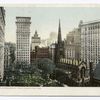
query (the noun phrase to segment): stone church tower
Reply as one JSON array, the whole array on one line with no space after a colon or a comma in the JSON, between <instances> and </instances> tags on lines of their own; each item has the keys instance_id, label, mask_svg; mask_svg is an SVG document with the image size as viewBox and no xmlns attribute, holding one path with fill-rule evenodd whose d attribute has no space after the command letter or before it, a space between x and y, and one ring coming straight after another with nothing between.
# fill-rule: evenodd
<instances>
[{"instance_id":1,"label":"stone church tower","mask_svg":"<svg viewBox=\"0 0 100 100\"><path fill-rule=\"evenodd\" d=\"M61 59L59 58L64 58L64 41L62 41L61 31L61 27L60 20L59 21L58 34L58 39L56 44L55 53L55 61L56 63Z\"/></svg>"}]
</instances>

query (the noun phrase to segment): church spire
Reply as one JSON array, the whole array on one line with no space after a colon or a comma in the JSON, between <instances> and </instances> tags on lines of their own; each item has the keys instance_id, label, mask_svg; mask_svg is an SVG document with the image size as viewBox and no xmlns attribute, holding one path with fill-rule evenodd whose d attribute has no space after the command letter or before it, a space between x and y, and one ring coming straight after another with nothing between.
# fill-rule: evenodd
<instances>
[{"instance_id":1,"label":"church spire","mask_svg":"<svg viewBox=\"0 0 100 100\"><path fill-rule=\"evenodd\" d=\"M62 42L61 31L60 19L59 18L59 22L58 33L58 43L61 43Z\"/></svg>"}]
</instances>

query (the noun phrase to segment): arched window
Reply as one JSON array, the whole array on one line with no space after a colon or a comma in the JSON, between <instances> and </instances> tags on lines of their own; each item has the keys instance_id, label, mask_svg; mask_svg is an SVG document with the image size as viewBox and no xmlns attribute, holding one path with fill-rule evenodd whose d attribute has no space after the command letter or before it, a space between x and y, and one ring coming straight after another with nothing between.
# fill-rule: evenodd
<instances>
[{"instance_id":1,"label":"arched window","mask_svg":"<svg viewBox=\"0 0 100 100\"><path fill-rule=\"evenodd\" d=\"M84 78L85 76L85 68L83 66L81 69L81 78Z\"/></svg>"}]
</instances>

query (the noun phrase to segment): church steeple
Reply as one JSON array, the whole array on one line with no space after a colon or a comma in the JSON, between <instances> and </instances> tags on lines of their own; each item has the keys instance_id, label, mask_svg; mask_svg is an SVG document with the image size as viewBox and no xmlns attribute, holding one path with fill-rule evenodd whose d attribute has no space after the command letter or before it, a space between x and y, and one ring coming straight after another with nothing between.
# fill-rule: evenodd
<instances>
[{"instance_id":1,"label":"church steeple","mask_svg":"<svg viewBox=\"0 0 100 100\"><path fill-rule=\"evenodd\" d=\"M58 38L57 43L55 49L55 63L58 63L62 57L63 59L64 57L65 52L64 49L64 42L62 40L61 31L61 27L60 20L59 18L59 22L58 33Z\"/></svg>"},{"instance_id":2,"label":"church steeple","mask_svg":"<svg viewBox=\"0 0 100 100\"><path fill-rule=\"evenodd\" d=\"M60 20L59 18L59 22L58 33L58 43L61 43L62 41L61 30Z\"/></svg>"}]
</instances>

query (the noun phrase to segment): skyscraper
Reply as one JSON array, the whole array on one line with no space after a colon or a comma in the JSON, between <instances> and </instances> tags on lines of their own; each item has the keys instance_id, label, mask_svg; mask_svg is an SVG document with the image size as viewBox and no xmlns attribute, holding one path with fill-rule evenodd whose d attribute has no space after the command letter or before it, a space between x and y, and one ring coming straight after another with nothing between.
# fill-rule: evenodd
<instances>
[{"instance_id":1,"label":"skyscraper","mask_svg":"<svg viewBox=\"0 0 100 100\"><path fill-rule=\"evenodd\" d=\"M95 66L99 61L100 59L100 20L95 20L97 21L83 22L81 21L79 25L81 32L81 59L84 61L89 62L93 62Z\"/></svg>"},{"instance_id":2,"label":"skyscraper","mask_svg":"<svg viewBox=\"0 0 100 100\"><path fill-rule=\"evenodd\" d=\"M17 40L16 38L17 48L16 46L17 52L17 57L16 58L17 62L23 62L29 64L30 62L30 27L31 21L30 23L31 17L16 17L16 21L17 19L16 23L17 29L16 30L16 34Z\"/></svg>"},{"instance_id":3,"label":"skyscraper","mask_svg":"<svg viewBox=\"0 0 100 100\"><path fill-rule=\"evenodd\" d=\"M2 80L4 75L4 42L5 40L4 41L5 34L4 30L5 32L5 11L3 7L0 7L0 80Z\"/></svg>"},{"instance_id":4,"label":"skyscraper","mask_svg":"<svg viewBox=\"0 0 100 100\"><path fill-rule=\"evenodd\" d=\"M51 32L48 39L47 40L47 46L50 46L56 42L57 38L57 33L55 32Z\"/></svg>"},{"instance_id":5,"label":"skyscraper","mask_svg":"<svg viewBox=\"0 0 100 100\"><path fill-rule=\"evenodd\" d=\"M69 33L66 38L65 45L65 57L68 59L75 59L80 60L80 32L79 28L76 28L70 32Z\"/></svg>"}]
</instances>

